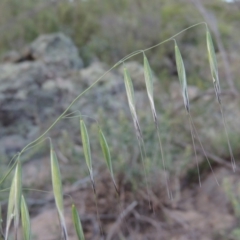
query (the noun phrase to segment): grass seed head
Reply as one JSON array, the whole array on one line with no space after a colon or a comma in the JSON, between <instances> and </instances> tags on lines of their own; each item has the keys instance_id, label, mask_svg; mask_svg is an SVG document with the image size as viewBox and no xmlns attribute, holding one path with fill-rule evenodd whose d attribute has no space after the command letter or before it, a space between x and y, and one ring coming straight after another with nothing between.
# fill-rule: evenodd
<instances>
[{"instance_id":1,"label":"grass seed head","mask_svg":"<svg viewBox=\"0 0 240 240\"><path fill-rule=\"evenodd\" d=\"M128 101L131 114L133 119L134 125L135 130L137 135L139 139L142 139L142 135L139 122L137 116L135 105L135 101L134 92L132 81L129 73L127 69L124 66L124 80L126 91Z\"/></svg>"},{"instance_id":2,"label":"grass seed head","mask_svg":"<svg viewBox=\"0 0 240 240\"><path fill-rule=\"evenodd\" d=\"M78 240L85 240L84 234L83 232L82 225L80 220L79 215L76 208L74 204L72 206L72 219L74 224L75 230L77 234Z\"/></svg>"},{"instance_id":3,"label":"grass seed head","mask_svg":"<svg viewBox=\"0 0 240 240\"><path fill-rule=\"evenodd\" d=\"M182 89L182 95L184 100L184 104L187 111L188 113L189 111L189 99L187 89L187 85L186 74L184 65L182 57L179 49L175 41L175 54L177 69L179 79Z\"/></svg>"},{"instance_id":4,"label":"grass seed head","mask_svg":"<svg viewBox=\"0 0 240 240\"><path fill-rule=\"evenodd\" d=\"M84 154L85 159L88 169L90 173L91 178L91 180L93 176L92 169L92 163L91 154L89 138L86 126L83 120L80 120L80 127L82 142Z\"/></svg>"},{"instance_id":5,"label":"grass seed head","mask_svg":"<svg viewBox=\"0 0 240 240\"><path fill-rule=\"evenodd\" d=\"M207 48L208 52L208 56L210 67L211 73L213 80L214 89L219 102L220 102L220 95L221 91L219 79L218 72L217 60L216 59L215 51L211 35L208 29L207 30L206 34Z\"/></svg>"},{"instance_id":6,"label":"grass seed head","mask_svg":"<svg viewBox=\"0 0 240 240\"><path fill-rule=\"evenodd\" d=\"M110 152L107 141L101 129L99 129L99 140L104 157L106 163L109 171L111 175L112 180L114 184L115 189L117 192L118 194L118 191L114 177L112 165L112 162Z\"/></svg>"},{"instance_id":7,"label":"grass seed head","mask_svg":"<svg viewBox=\"0 0 240 240\"><path fill-rule=\"evenodd\" d=\"M150 67L149 62L145 54L143 54L144 58L144 71L145 81L147 92L151 107L151 109L154 121L157 127L157 116L156 112L155 107L153 96L153 77L152 72Z\"/></svg>"},{"instance_id":8,"label":"grass seed head","mask_svg":"<svg viewBox=\"0 0 240 240\"><path fill-rule=\"evenodd\" d=\"M22 223L23 235L23 239L26 240L30 240L31 236L31 229L29 213L26 202L23 195L22 194L21 203L21 217Z\"/></svg>"},{"instance_id":9,"label":"grass seed head","mask_svg":"<svg viewBox=\"0 0 240 240\"><path fill-rule=\"evenodd\" d=\"M12 220L14 215L14 201L15 185L15 180L14 182L15 175L14 177L11 184L10 190L8 203L7 216L6 228L5 235L6 240L8 239L9 230L11 225Z\"/></svg>"},{"instance_id":10,"label":"grass seed head","mask_svg":"<svg viewBox=\"0 0 240 240\"><path fill-rule=\"evenodd\" d=\"M65 240L68 239L66 227L64 217L63 197L62 184L61 179L61 175L59 166L57 156L54 150L51 148L50 158L51 160L51 171L53 190L54 196L57 209L61 225L64 237Z\"/></svg>"},{"instance_id":11,"label":"grass seed head","mask_svg":"<svg viewBox=\"0 0 240 240\"><path fill-rule=\"evenodd\" d=\"M14 220L14 226L15 238L17 235L17 230L19 226L20 210L21 203L22 185L22 169L20 160L18 158L17 162L18 161L16 166L14 176L11 185L9 197L8 206L7 217L6 232L5 236L6 240L8 239L9 231L11 224L13 218Z\"/></svg>"}]
</instances>

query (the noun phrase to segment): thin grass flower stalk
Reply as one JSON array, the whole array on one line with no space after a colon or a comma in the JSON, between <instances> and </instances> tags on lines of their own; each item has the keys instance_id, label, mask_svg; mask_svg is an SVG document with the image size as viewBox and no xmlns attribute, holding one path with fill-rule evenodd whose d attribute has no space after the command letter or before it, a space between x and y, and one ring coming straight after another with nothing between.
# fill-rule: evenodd
<instances>
[{"instance_id":1,"label":"thin grass flower stalk","mask_svg":"<svg viewBox=\"0 0 240 240\"><path fill-rule=\"evenodd\" d=\"M85 236L84 235L82 226L78 212L74 204L72 206L72 218L74 226L78 239L79 240L85 240Z\"/></svg>"},{"instance_id":2,"label":"thin grass flower stalk","mask_svg":"<svg viewBox=\"0 0 240 240\"><path fill-rule=\"evenodd\" d=\"M25 199L23 195L22 194L21 203L21 217L23 233L23 239L26 240L30 240L31 238L31 227L29 213Z\"/></svg>"},{"instance_id":3,"label":"thin grass flower stalk","mask_svg":"<svg viewBox=\"0 0 240 240\"><path fill-rule=\"evenodd\" d=\"M101 147L102 151L106 164L111 176L115 189L117 194L119 195L119 192L115 181L112 165L112 161L110 152L108 144L106 139L101 129L99 127L99 140Z\"/></svg>"},{"instance_id":4,"label":"thin grass flower stalk","mask_svg":"<svg viewBox=\"0 0 240 240\"><path fill-rule=\"evenodd\" d=\"M216 58L215 51L211 35L209 30L207 28L206 34L206 38L207 46L208 56L213 83L214 88L216 96L219 106L222 118L223 123L229 151L230 154L233 171L237 170L236 169L236 165L235 160L230 142L227 129L227 125L225 117L223 110L220 96L221 92L220 83L219 79L217 62Z\"/></svg>"},{"instance_id":5,"label":"thin grass flower stalk","mask_svg":"<svg viewBox=\"0 0 240 240\"><path fill-rule=\"evenodd\" d=\"M152 70L151 70L149 62L145 54L146 53L143 53L144 63L144 73L145 81L147 92L148 97L150 104L151 109L153 118L155 125L157 133L160 149L162 159L162 163L165 176L165 183L167 191L168 197L170 198L171 196L169 188L168 179L166 171L165 163L165 159L163 150L161 137L159 131L158 120L154 102L153 93L153 77Z\"/></svg>"},{"instance_id":6,"label":"thin grass flower stalk","mask_svg":"<svg viewBox=\"0 0 240 240\"><path fill-rule=\"evenodd\" d=\"M51 169L52 183L54 196L60 222L64 239L67 240L68 238L67 230L64 217L64 213L63 196L62 183L61 179L61 175L58 161L57 156L51 145L50 155L51 163Z\"/></svg>"}]
</instances>

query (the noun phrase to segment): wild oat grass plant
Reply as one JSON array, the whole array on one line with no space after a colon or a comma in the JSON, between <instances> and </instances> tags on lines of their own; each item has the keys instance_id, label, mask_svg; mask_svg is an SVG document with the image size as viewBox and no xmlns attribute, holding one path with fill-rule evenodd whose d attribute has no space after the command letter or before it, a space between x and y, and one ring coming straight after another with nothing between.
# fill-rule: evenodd
<instances>
[{"instance_id":1,"label":"wild oat grass plant","mask_svg":"<svg viewBox=\"0 0 240 240\"><path fill-rule=\"evenodd\" d=\"M22 184L22 175L21 158L24 153L45 141L51 139L48 136L50 130L60 121L65 118L77 118L80 123L80 132L84 155L86 163L90 176L96 200L96 208L98 208L96 190L93 171L94 165L92 161L91 140L89 137L87 127L87 119L92 116L85 116L75 112L71 113L71 108L84 94L93 89L102 78L111 71L120 65L124 65L124 80L129 107L143 165L143 170L145 174L145 181L148 193L149 205L154 212L154 210L151 205L150 188L148 177L148 172L146 168L147 160L146 148L141 127L139 121L136 107L134 89L130 75L125 65L126 61L136 55L143 55L144 73L147 94L155 128L158 139L162 162L163 170L166 171L166 161L160 131L161 122L159 122L154 100L154 84L158 84L153 81L152 71L147 56L147 52L168 42L174 43L176 66L181 88L182 98L190 128L193 147L196 159L196 166L198 170L199 184L201 187L201 182L197 156L196 152L195 141L199 141L201 147L204 152L204 147L198 135L191 112L191 108L188 93L188 86L184 63L180 50L177 43L177 36L189 30L202 25L206 26L206 52L208 55L210 68L213 80L213 85L222 116L223 124L228 144L229 152L231 157L233 170L235 170L235 161L230 143L224 114L221 101L221 91L216 58L213 43L210 32L206 23L202 22L191 26L185 29L173 36L147 49L136 51L126 56L115 64L90 86L77 96L65 110L52 124L49 128L36 139L27 145L17 154L13 157L10 169L0 181L2 185L9 174L14 170L14 173L9 191L9 196L7 214L7 218L2 220L6 223L6 229L0 231L4 240L8 240L11 230L12 221L14 226L13 232L15 240L19 239L20 218L22 227L23 239L27 240L32 239L31 230L31 221L24 195L24 190ZM64 215L64 208L62 184L62 179L58 161L53 145L50 140L50 156L52 184L53 193L62 231L62 238L68 240L68 233ZM114 172L109 145L104 134L102 127L98 123L98 135L96 137L102 150L102 157L105 162L115 188L117 195L121 194L114 177ZM72 223L76 231L76 235L79 240L85 239L79 215L73 201L72 206ZM172 196L167 175L165 175L165 184L168 196L171 200ZM205 153L205 157L212 171L211 163ZM99 217L99 225L101 225Z\"/></svg>"}]
</instances>

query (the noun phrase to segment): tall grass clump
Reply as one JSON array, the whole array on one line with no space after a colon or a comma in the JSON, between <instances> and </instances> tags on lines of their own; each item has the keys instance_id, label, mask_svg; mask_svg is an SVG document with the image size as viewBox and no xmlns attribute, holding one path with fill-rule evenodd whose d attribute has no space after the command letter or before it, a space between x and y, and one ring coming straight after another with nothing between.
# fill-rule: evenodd
<instances>
[{"instance_id":1,"label":"tall grass clump","mask_svg":"<svg viewBox=\"0 0 240 240\"><path fill-rule=\"evenodd\" d=\"M131 77L128 70L125 65L126 61L136 55L143 54L144 73L146 89L146 93L149 101L149 107L151 111L156 132L158 138L164 172L166 171L165 164L165 160L159 126L162 122L158 122L158 114L155 107L154 96L154 85L151 67L145 53L152 49L159 47L165 43L172 41L175 43L174 49L177 71L179 79L184 106L188 117L191 134L192 142L194 150L198 172L200 187L201 182L195 143L195 138L197 139L211 169L214 174L211 164L207 156L191 115L190 102L188 94L188 89L186 73L183 59L176 40L177 36L186 31L200 25L206 25L206 23L198 23L185 29L164 41L146 49L136 51L121 59L91 85L78 95L63 112L42 135L24 147L17 155L17 159L13 164L7 174L1 179L0 184L3 183L6 178L12 170L15 170L10 188L9 195L6 224L5 240L9 239L9 235L12 221L14 222L14 239L18 240L18 231L21 214L24 239L31 239L30 221L26 203L22 193L22 177L21 156L28 150L41 143L60 120L67 118L71 115L70 111L72 106L86 93L92 89L105 75L120 65L124 64L124 73L123 80L125 85L126 95L133 123L133 131L135 133L142 161L150 208L151 206L150 186L148 184L148 177L146 167L146 162L148 158L144 139L144 135L140 126L139 118L136 107L134 88ZM63 237L66 240L68 239L67 227L65 222L64 211L63 191L61 174L58 160L51 141L50 146L50 153L51 173L53 193L60 223ZM98 211L97 196L97 192L95 184L93 171L92 152L90 145L90 140L85 122L82 115L77 115L79 121L82 147L85 160L89 173L95 197L97 216L101 233L103 235ZM207 27L207 49L209 57L209 61L215 90L219 105L221 108L220 93L220 85L218 75L215 53L210 33ZM106 164L115 188L116 192L121 195L114 177L111 156L108 143L100 127L98 129L98 138ZM79 240L84 240L84 233L76 207L72 205L72 215L73 223ZM168 197L171 198L171 193L169 187L167 175L165 176L165 184L167 191ZM232 154L230 142L228 141L229 150L232 158L233 169L235 164ZM228 137L224 115L221 107L222 114L227 140Z\"/></svg>"}]
</instances>

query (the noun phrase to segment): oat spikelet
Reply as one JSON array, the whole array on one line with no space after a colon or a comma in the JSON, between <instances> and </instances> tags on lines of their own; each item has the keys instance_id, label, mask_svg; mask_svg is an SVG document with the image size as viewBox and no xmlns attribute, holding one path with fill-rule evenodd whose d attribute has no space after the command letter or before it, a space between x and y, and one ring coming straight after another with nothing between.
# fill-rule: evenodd
<instances>
[{"instance_id":1,"label":"oat spikelet","mask_svg":"<svg viewBox=\"0 0 240 240\"><path fill-rule=\"evenodd\" d=\"M182 94L184 102L185 109L189 112L189 99L188 95L187 86L186 74L184 65L182 57L179 49L175 41L175 54L177 69L179 79L182 89Z\"/></svg>"},{"instance_id":2,"label":"oat spikelet","mask_svg":"<svg viewBox=\"0 0 240 240\"><path fill-rule=\"evenodd\" d=\"M135 99L133 86L131 78L129 73L127 69L124 66L124 80L127 96L129 106L130 110L133 120L135 129L138 139L142 139L142 135L138 119L136 111L135 103Z\"/></svg>"},{"instance_id":3,"label":"oat spikelet","mask_svg":"<svg viewBox=\"0 0 240 240\"><path fill-rule=\"evenodd\" d=\"M74 204L72 206L72 218L74 225L76 233L77 234L78 240L85 240L84 234L83 232L82 225L80 220L79 215L76 208Z\"/></svg>"},{"instance_id":4,"label":"oat spikelet","mask_svg":"<svg viewBox=\"0 0 240 240\"><path fill-rule=\"evenodd\" d=\"M112 179L115 189L118 195L119 195L119 192L115 181L113 172L111 156L107 141L101 129L99 129L99 140L103 154L104 158L106 163Z\"/></svg>"},{"instance_id":5,"label":"oat spikelet","mask_svg":"<svg viewBox=\"0 0 240 240\"><path fill-rule=\"evenodd\" d=\"M15 239L17 239L17 231L19 226L20 212L21 201L22 187L22 169L20 159L19 160L18 158L16 167L10 190L8 205L7 217L6 232L5 236L6 240L8 239L10 226L11 226L12 219L14 219L14 229Z\"/></svg>"},{"instance_id":6,"label":"oat spikelet","mask_svg":"<svg viewBox=\"0 0 240 240\"><path fill-rule=\"evenodd\" d=\"M215 92L218 101L221 105L220 95L221 91L219 79L218 72L217 60L216 59L215 51L211 35L208 29L207 30L206 37L207 45L208 55L210 67Z\"/></svg>"},{"instance_id":7,"label":"oat spikelet","mask_svg":"<svg viewBox=\"0 0 240 240\"><path fill-rule=\"evenodd\" d=\"M25 199L23 195L22 194L21 203L21 217L23 233L23 239L26 240L30 240L31 238L31 227L29 213Z\"/></svg>"},{"instance_id":8,"label":"oat spikelet","mask_svg":"<svg viewBox=\"0 0 240 240\"><path fill-rule=\"evenodd\" d=\"M157 120L157 116L156 112L155 107L153 96L153 77L152 72L150 67L149 62L145 54L143 54L144 58L144 73L146 86L148 97L150 104L153 117L156 127L158 127Z\"/></svg>"},{"instance_id":9,"label":"oat spikelet","mask_svg":"<svg viewBox=\"0 0 240 240\"><path fill-rule=\"evenodd\" d=\"M51 164L51 169L52 183L54 196L57 209L61 226L63 234L65 240L69 239L68 238L67 230L64 217L64 213L63 196L62 186L60 169L59 166L57 156L55 152L51 146L50 154Z\"/></svg>"}]
</instances>

